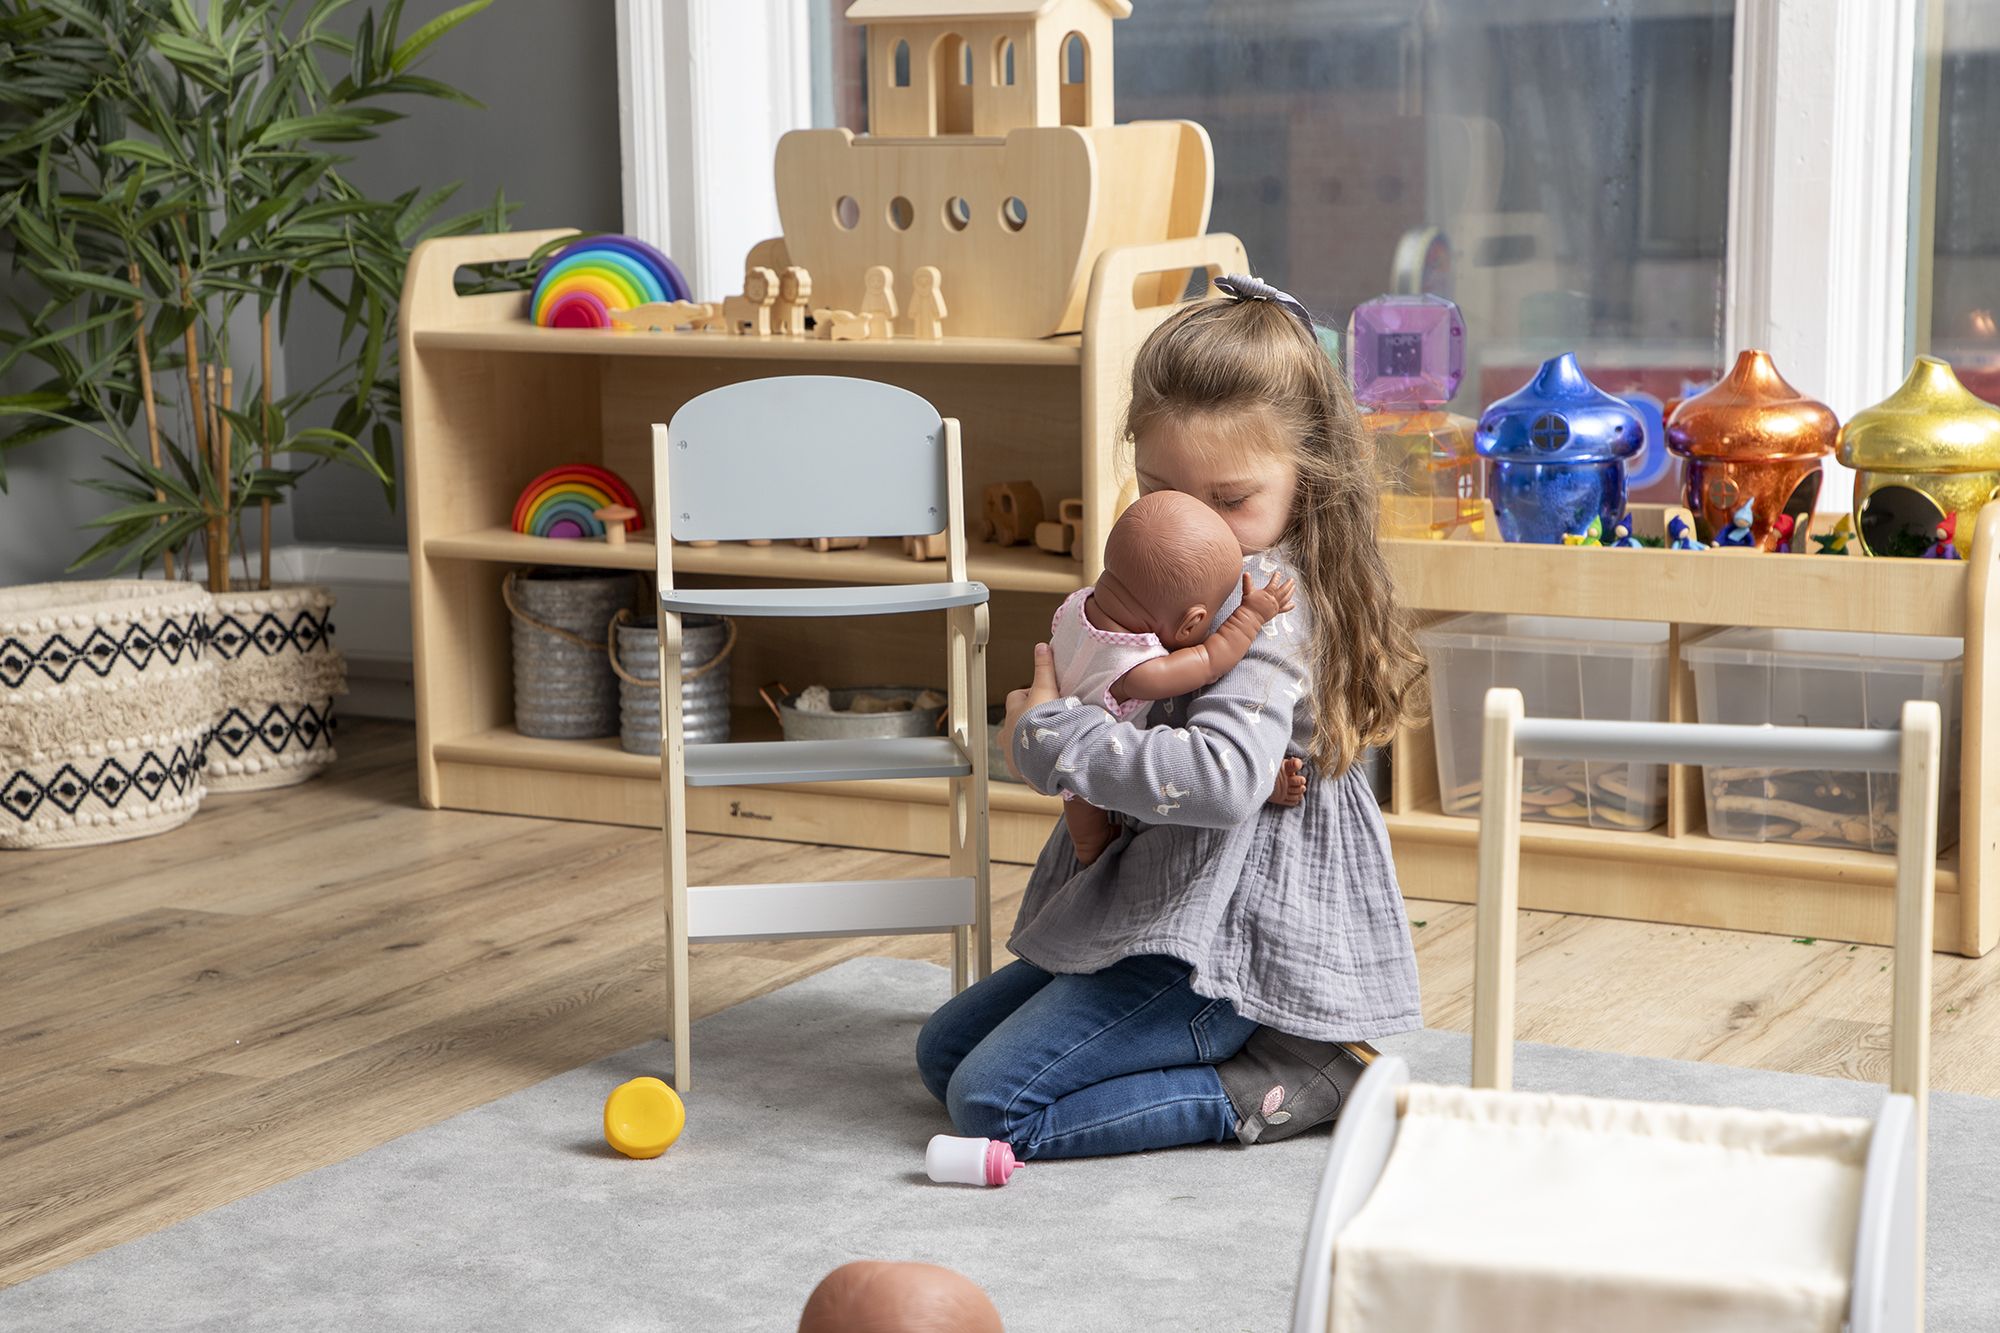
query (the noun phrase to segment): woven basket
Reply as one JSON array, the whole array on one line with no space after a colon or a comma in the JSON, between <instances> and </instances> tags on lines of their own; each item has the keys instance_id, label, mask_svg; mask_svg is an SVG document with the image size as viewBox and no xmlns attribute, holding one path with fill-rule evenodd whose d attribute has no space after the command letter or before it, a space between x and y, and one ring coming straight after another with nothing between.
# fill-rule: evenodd
<instances>
[{"instance_id":1,"label":"woven basket","mask_svg":"<svg viewBox=\"0 0 2000 1333\"><path fill-rule=\"evenodd\" d=\"M222 713L208 747L207 789L218 794L265 790L298 784L322 772L337 757L332 743L334 697L347 693L344 656L332 645L331 609L337 600L330 589L317 585L279 585L267 590L241 589L216 595L209 650L219 666Z\"/></svg>"},{"instance_id":2,"label":"woven basket","mask_svg":"<svg viewBox=\"0 0 2000 1333\"><path fill-rule=\"evenodd\" d=\"M171 830L193 817L204 795L203 750L218 710L217 669L206 649L213 599L197 585L113 580L0 588L0 848L24 849L109 843Z\"/></svg>"}]
</instances>

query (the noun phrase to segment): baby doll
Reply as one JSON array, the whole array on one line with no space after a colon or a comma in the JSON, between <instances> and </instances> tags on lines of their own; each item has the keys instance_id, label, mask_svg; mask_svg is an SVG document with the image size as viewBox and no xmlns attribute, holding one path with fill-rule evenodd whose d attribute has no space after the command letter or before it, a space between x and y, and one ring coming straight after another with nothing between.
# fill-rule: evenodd
<instances>
[{"instance_id":1,"label":"baby doll","mask_svg":"<svg viewBox=\"0 0 2000 1333\"><path fill-rule=\"evenodd\" d=\"M1291 580L1275 575L1264 589L1253 588L1232 531L1216 511L1185 493L1161 490L1134 501L1114 526L1105 545L1105 568L1097 583L1070 596L1054 616L1050 644L1059 686L1067 696L1101 707L1123 722L1140 715L1153 701L1174 698L1218 681L1242 660L1264 623L1293 608ZM1064 814L1080 863L1091 865L1116 836L1116 826L1104 812L1065 792ZM1288 758L1269 799L1280 805L1296 805L1305 792L1301 761ZM1205 635L1206 626L1241 578L1243 601L1212 635Z\"/></svg>"},{"instance_id":2,"label":"baby doll","mask_svg":"<svg viewBox=\"0 0 2000 1333\"><path fill-rule=\"evenodd\" d=\"M1000 1316L987 1295L971 1280L951 1270L931 1264L858 1261L838 1267L818 1284L802 1312L797 1333L1004 1333Z\"/></svg>"}]
</instances>

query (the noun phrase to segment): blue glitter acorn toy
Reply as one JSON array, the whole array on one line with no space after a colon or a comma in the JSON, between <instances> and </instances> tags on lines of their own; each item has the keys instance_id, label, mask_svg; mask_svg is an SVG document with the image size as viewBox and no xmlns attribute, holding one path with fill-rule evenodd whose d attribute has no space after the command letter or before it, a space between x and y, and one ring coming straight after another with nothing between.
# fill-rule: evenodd
<instances>
[{"instance_id":1,"label":"blue glitter acorn toy","mask_svg":"<svg viewBox=\"0 0 2000 1333\"><path fill-rule=\"evenodd\" d=\"M1486 493L1495 510L1504 540L1561 545L1565 536L1585 532L1595 517L1601 531L1610 530L1626 509L1625 460L1644 448L1644 420L1629 404L1596 388L1582 373L1572 352L1545 361L1529 385L1489 406L1478 422L1475 450L1487 462Z\"/></svg>"}]
</instances>

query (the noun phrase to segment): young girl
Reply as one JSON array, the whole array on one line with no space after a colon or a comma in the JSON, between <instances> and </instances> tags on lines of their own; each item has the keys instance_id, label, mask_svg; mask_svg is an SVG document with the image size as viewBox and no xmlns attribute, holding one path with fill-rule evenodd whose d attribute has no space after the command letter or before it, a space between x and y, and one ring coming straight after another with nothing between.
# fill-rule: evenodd
<instances>
[{"instance_id":1,"label":"young girl","mask_svg":"<svg viewBox=\"0 0 2000 1333\"><path fill-rule=\"evenodd\" d=\"M1149 728L1058 694L1048 645L1036 646L1034 686L1008 696L1009 760L1040 791L1066 791L1122 817L1118 839L1086 868L1059 825L1034 868L1009 947L1019 958L945 1003L918 1040L919 1072L960 1133L1008 1141L1020 1160L1138 1151L1202 1141L1277 1141L1332 1118L1364 1065L1348 1044L1421 1026L1419 990L1408 926L1379 809L1354 761L1423 705L1424 663L1396 610L1378 536L1370 445L1348 391L1297 302L1251 278L1218 281L1234 299L1200 303L1167 320L1139 350L1127 423L1141 493L1182 491L1215 508L1238 539L1245 573L1295 579L1297 608L1270 621L1242 662L1211 687L1152 706ZM1281 765L1304 759L1310 783L1297 806L1266 805Z\"/></svg>"}]
</instances>

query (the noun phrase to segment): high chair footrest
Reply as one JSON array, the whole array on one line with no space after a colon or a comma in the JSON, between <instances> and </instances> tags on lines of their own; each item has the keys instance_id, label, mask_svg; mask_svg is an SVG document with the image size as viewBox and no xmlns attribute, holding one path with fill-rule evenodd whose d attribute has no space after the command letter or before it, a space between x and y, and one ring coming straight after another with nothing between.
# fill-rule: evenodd
<instances>
[{"instance_id":1,"label":"high chair footrest","mask_svg":"<svg viewBox=\"0 0 2000 1333\"><path fill-rule=\"evenodd\" d=\"M821 782L870 779L964 776L972 771L968 758L950 739L941 737L910 737L889 739L698 744L685 746L687 786L704 786Z\"/></svg>"},{"instance_id":2,"label":"high chair footrest","mask_svg":"<svg viewBox=\"0 0 2000 1333\"><path fill-rule=\"evenodd\" d=\"M689 939L703 941L752 940L939 933L975 923L975 880L965 876L928 878L689 887L688 894Z\"/></svg>"},{"instance_id":3,"label":"high chair footrest","mask_svg":"<svg viewBox=\"0 0 2000 1333\"><path fill-rule=\"evenodd\" d=\"M668 613L784 617L838 617L921 612L981 604L989 600L988 588L980 582L893 584L855 587L780 588L671 589L660 593L660 607Z\"/></svg>"}]
</instances>

